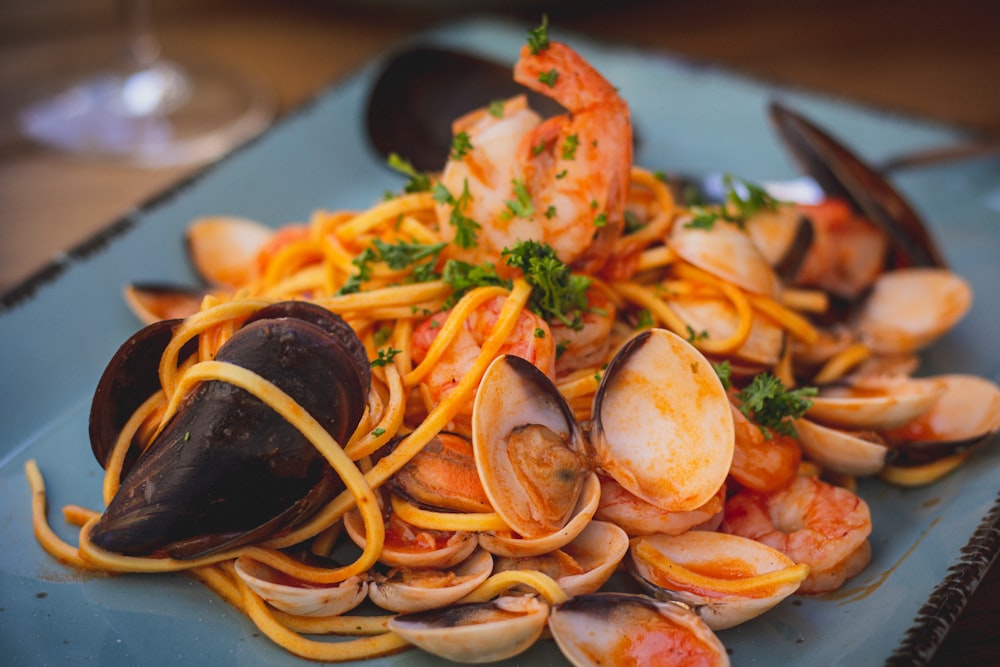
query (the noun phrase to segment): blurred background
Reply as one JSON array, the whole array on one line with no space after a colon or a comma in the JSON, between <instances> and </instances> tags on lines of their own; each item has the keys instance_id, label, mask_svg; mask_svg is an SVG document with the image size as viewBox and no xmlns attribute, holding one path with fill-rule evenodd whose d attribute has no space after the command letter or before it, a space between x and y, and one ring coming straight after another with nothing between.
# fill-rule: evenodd
<instances>
[{"instance_id":1,"label":"blurred background","mask_svg":"<svg viewBox=\"0 0 1000 667\"><path fill-rule=\"evenodd\" d=\"M712 62L764 80L825 92L860 102L956 125L986 139L1000 140L1000 4L991 0L838 0L767 0L749 3L738 0L617 0L610 2L560 0L552 3L457 0L297 0L156 0L152 4L155 34L165 53L218 63L267 92L267 119L281 118L407 35L472 12L500 14L535 25L543 10L558 29L583 33L599 39ZM17 113L29 96L56 74L64 75L122 57L127 30L124 0L0 0L0 294L12 289L59 254L199 169L198 163L153 167L134 167L62 155L26 139L17 127ZM998 618L1000 591L995 570L940 654L940 665L997 648L994 630L977 630L975 624Z\"/></svg>"}]
</instances>

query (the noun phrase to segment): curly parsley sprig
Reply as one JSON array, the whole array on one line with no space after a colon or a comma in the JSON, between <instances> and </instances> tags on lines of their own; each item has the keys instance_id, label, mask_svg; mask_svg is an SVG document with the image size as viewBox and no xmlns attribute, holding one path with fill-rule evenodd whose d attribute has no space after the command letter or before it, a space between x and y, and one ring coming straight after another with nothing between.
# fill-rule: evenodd
<instances>
[{"instance_id":1,"label":"curly parsley sprig","mask_svg":"<svg viewBox=\"0 0 1000 667\"><path fill-rule=\"evenodd\" d=\"M559 321L574 330L581 330L583 325L582 316L590 308L585 294L592 281L589 277L573 273L571 269L558 258L554 249L545 243L529 240L517 244L511 248L503 250L502 255L508 265L520 269L532 289L528 305L531 310L547 321Z\"/></svg>"},{"instance_id":2,"label":"curly parsley sprig","mask_svg":"<svg viewBox=\"0 0 1000 667\"><path fill-rule=\"evenodd\" d=\"M769 440L772 436L772 431L796 438L796 432L792 420L803 416L812 404L809 397L817 395L816 387L804 387L796 389L787 389L778 377L766 372L755 376L750 384L737 393L736 398L740 401L739 410L749 419L755 422Z\"/></svg>"}]
</instances>

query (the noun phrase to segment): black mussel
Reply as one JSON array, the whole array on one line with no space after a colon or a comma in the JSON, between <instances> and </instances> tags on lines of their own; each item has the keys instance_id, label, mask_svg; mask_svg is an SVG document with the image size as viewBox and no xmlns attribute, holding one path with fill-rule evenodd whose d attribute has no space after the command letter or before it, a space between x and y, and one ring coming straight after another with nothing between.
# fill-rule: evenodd
<instances>
[{"instance_id":1,"label":"black mussel","mask_svg":"<svg viewBox=\"0 0 1000 667\"><path fill-rule=\"evenodd\" d=\"M121 345L108 364L99 381L92 399L89 421L89 435L93 454L100 465L105 467L120 432L138 407L160 389L158 370L161 357L181 319L161 320L145 327L134 334ZM133 443L123 465L123 475L130 470L142 448L141 443ZM191 341L181 349L180 358L184 359L195 351L198 342Z\"/></svg>"},{"instance_id":2,"label":"black mussel","mask_svg":"<svg viewBox=\"0 0 1000 667\"><path fill-rule=\"evenodd\" d=\"M477 108L487 106L491 101L527 93L530 106L544 116L563 112L563 108L549 98L527 90L513 80L512 65L499 63L467 53L431 46L414 46L392 56L377 77L369 96L366 118L369 139L382 157L395 153L410 161L420 171L440 170L444 165L452 142L452 121Z\"/></svg>"},{"instance_id":3,"label":"black mussel","mask_svg":"<svg viewBox=\"0 0 1000 667\"><path fill-rule=\"evenodd\" d=\"M799 114L773 101L769 108L771 120L783 142L802 169L814 179L828 196L840 198L850 203L856 211L877 226L887 237L893 250L891 260L894 266L918 266L947 267L944 257L921 218L896 189L891 186L883 176L825 131Z\"/></svg>"},{"instance_id":4,"label":"black mussel","mask_svg":"<svg viewBox=\"0 0 1000 667\"><path fill-rule=\"evenodd\" d=\"M121 487L92 531L90 540L101 549L129 555L192 558L261 540L302 523L345 486L322 455L298 429L249 392L221 380L201 381L183 400L179 409L122 480ZM370 383L370 366L362 344L344 321L322 308L302 301L269 306L253 316L220 348L215 358L254 371L293 398L337 441L345 444L364 414Z\"/></svg>"}]
</instances>

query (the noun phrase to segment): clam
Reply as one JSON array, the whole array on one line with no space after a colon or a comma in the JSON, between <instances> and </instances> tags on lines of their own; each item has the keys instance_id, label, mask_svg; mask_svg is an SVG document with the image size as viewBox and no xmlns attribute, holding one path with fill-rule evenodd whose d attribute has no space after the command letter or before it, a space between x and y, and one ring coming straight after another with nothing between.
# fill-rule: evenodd
<instances>
[{"instance_id":1,"label":"clam","mask_svg":"<svg viewBox=\"0 0 1000 667\"><path fill-rule=\"evenodd\" d=\"M372 574L369 586L369 597L373 603L386 610L407 613L439 608L454 604L463 598L489 577L493 570L493 557L487 552L477 549L473 554L451 569L445 570L423 569L395 569L386 574Z\"/></svg>"},{"instance_id":2,"label":"clam","mask_svg":"<svg viewBox=\"0 0 1000 667\"><path fill-rule=\"evenodd\" d=\"M210 285L217 287L238 288L247 284L253 275L256 260L260 252L274 234L274 230L256 221L232 216L210 216L197 219L187 229L185 239L189 259L199 276Z\"/></svg>"},{"instance_id":3,"label":"clam","mask_svg":"<svg viewBox=\"0 0 1000 667\"><path fill-rule=\"evenodd\" d=\"M739 325L739 316L734 306L725 299L690 296L683 296L670 299L670 306L674 311L694 332L707 334L707 340L724 340L729 338L736 330ZM739 360L756 365L772 367L779 362L786 340L784 330L767 317L761 315L755 311L752 316L750 331L745 341L729 354L734 361Z\"/></svg>"},{"instance_id":4,"label":"clam","mask_svg":"<svg viewBox=\"0 0 1000 667\"><path fill-rule=\"evenodd\" d=\"M702 506L712 498L726 480L734 450L734 427L728 397L711 363L686 340L665 329L649 329L633 337L618 351L606 370L594 398L592 439L597 465L629 491L645 501L667 511L688 511Z\"/></svg>"},{"instance_id":5,"label":"clam","mask_svg":"<svg viewBox=\"0 0 1000 667\"><path fill-rule=\"evenodd\" d=\"M748 235L737 226L720 220L708 228L691 225L688 220L682 219L675 223L668 239L668 246L680 257L691 264L709 273L750 292L770 297L776 296L781 285L771 266Z\"/></svg>"},{"instance_id":6,"label":"clam","mask_svg":"<svg viewBox=\"0 0 1000 667\"><path fill-rule=\"evenodd\" d=\"M386 532L384 544L378 560L389 567L417 569L445 569L455 567L471 555L477 546L476 534L463 531L446 531L414 527L397 517L394 512L390 512L385 522ZM365 526L358 509L352 509L344 515L344 526L348 535L357 546L364 548L366 541Z\"/></svg>"},{"instance_id":7,"label":"clam","mask_svg":"<svg viewBox=\"0 0 1000 667\"><path fill-rule=\"evenodd\" d=\"M1000 388L993 382L984 378L965 374L936 375L935 381L943 387L942 393L930 408L912 421L886 432L885 436L895 453L892 466L905 468L931 463L941 458L964 454L1000 429Z\"/></svg>"},{"instance_id":8,"label":"clam","mask_svg":"<svg viewBox=\"0 0 1000 667\"><path fill-rule=\"evenodd\" d=\"M564 592L570 596L596 592L610 578L628 551L629 542L627 533L615 524L603 521L591 521L579 535L562 548L539 556L518 558L504 557L496 559L495 571L527 569L541 571L556 581Z\"/></svg>"},{"instance_id":9,"label":"clam","mask_svg":"<svg viewBox=\"0 0 1000 667\"><path fill-rule=\"evenodd\" d=\"M355 608L365 599L368 589L368 582L360 576L353 576L334 585L312 583L296 579L261 562L243 555L235 560L235 571L240 578L269 605L290 614L315 617L341 615Z\"/></svg>"},{"instance_id":10,"label":"clam","mask_svg":"<svg viewBox=\"0 0 1000 667\"><path fill-rule=\"evenodd\" d=\"M195 384L173 416L126 473L119 490L91 532L92 543L105 550L136 556L168 555L173 558L191 558L262 540L302 523L345 486L324 457L302 433L250 392L218 379ZM338 442L346 442L363 416L370 385L370 366L363 345L343 319L318 306L302 302L284 302L260 310L219 349L215 360L252 370L291 396ZM106 412L118 413L114 402L130 385L106 378L124 367L148 371L154 361L139 362L144 353L158 360L169 324L153 325L153 344L137 349L127 343L110 363L95 395L91 412L93 448L101 461L113 420Z\"/></svg>"},{"instance_id":11,"label":"clam","mask_svg":"<svg viewBox=\"0 0 1000 667\"><path fill-rule=\"evenodd\" d=\"M879 276L857 314L856 325L861 337L875 352L883 354L904 354L924 348L955 326L970 308L972 300L971 288L963 278L944 268L907 268L887 272Z\"/></svg>"},{"instance_id":12,"label":"clam","mask_svg":"<svg viewBox=\"0 0 1000 667\"><path fill-rule=\"evenodd\" d=\"M826 424L851 429L885 430L895 428L913 420L931 407L944 391L943 384L932 378L914 378L898 375L878 375L857 377L821 388L818 394L812 398L812 405L806 412L807 418Z\"/></svg>"},{"instance_id":13,"label":"clam","mask_svg":"<svg viewBox=\"0 0 1000 667\"><path fill-rule=\"evenodd\" d=\"M464 604L438 609L398 615L388 621L388 628L409 642L433 655L457 662L472 663L494 662L515 656L529 648L540 636L546 625L550 609L546 603L533 596L519 595L506 595L484 603Z\"/></svg>"},{"instance_id":14,"label":"clam","mask_svg":"<svg viewBox=\"0 0 1000 667\"><path fill-rule=\"evenodd\" d=\"M476 395L473 410L472 439L476 465L484 489L493 507L511 529L521 536L531 539L547 536L562 530L573 516L592 467L587 443L569 405L549 378L532 364L517 356L503 355L494 360L487 369Z\"/></svg>"},{"instance_id":15,"label":"clam","mask_svg":"<svg viewBox=\"0 0 1000 667\"><path fill-rule=\"evenodd\" d=\"M688 664L726 666L730 664L725 648L713 631L699 616L681 604L656 600L647 596L621 593L596 593L574 597L553 607L549 621L549 628L562 653L576 667L611 667L619 665Z\"/></svg>"},{"instance_id":16,"label":"clam","mask_svg":"<svg viewBox=\"0 0 1000 667\"><path fill-rule=\"evenodd\" d=\"M891 457L892 452L881 435L873 431L847 431L822 425L806 419L796 419L794 423L800 446L807 457L827 470L842 474L858 476L874 475L881 471Z\"/></svg>"},{"instance_id":17,"label":"clam","mask_svg":"<svg viewBox=\"0 0 1000 667\"><path fill-rule=\"evenodd\" d=\"M586 480L580 497L568 521L559 530L534 538L528 538L511 531L487 531L479 533L478 540L482 547L497 556L518 557L538 556L564 547L584 531L597 511L600 499L601 487L597 473L590 473Z\"/></svg>"},{"instance_id":18,"label":"clam","mask_svg":"<svg viewBox=\"0 0 1000 667\"><path fill-rule=\"evenodd\" d=\"M781 552L755 540L725 533L693 530L677 536L651 535L634 539L630 549L632 574L646 591L659 599L680 601L694 609L714 631L736 626L767 611L795 592L808 573L808 567L799 565Z\"/></svg>"},{"instance_id":19,"label":"clam","mask_svg":"<svg viewBox=\"0 0 1000 667\"><path fill-rule=\"evenodd\" d=\"M210 292L204 288L156 283L131 283L124 287L123 294L126 304L141 322L148 325L163 320L182 319L199 311L204 297Z\"/></svg>"}]
</instances>

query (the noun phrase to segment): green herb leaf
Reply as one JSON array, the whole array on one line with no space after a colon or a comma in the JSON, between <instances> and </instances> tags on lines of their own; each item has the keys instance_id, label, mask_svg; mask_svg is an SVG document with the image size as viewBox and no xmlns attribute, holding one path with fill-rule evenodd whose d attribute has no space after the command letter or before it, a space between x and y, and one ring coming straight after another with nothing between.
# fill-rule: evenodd
<instances>
[{"instance_id":1,"label":"green herb leaf","mask_svg":"<svg viewBox=\"0 0 1000 667\"><path fill-rule=\"evenodd\" d=\"M579 145L579 140L578 135L572 134L567 136L563 144L562 151L562 158L566 160L574 160L576 151Z\"/></svg>"},{"instance_id":2,"label":"green herb leaf","mask_svg":"<svg viewBox=\"0 0 1000 667\"><path fill-rule=\"evenodd\" d=\"M582 313L587 312L589 305L585 294L593 279L572 272L571 268L558 259L554 249L546 244L530 240L516 244L513 248L503 250L502 254L507 264L521 270L525 279L533 288L528 304L531 310L547 321L558 321L575 330L583 329Z\"/></svg>"},{"instance_id":3,"label":"green herb leaf","mask_svg":"<svg viewBox=\"0 0 1000 667\"><path fill-rule=\"evenodd\" d=\"M539 73L538 80L550 88L555 86L559 76L559 72L554 67L547 71Z\"/></svg>"},{"instance_id":4,"label":"green herb leaf","mask_svg":"<svg viewBox=\"0 0 1000 667\"><path fill-rule=\"evenodd\" d=\"M501 214L506 220L514 217L525 218L530 218L534 213L534 206L530 196L522 180L513 180L513 187L516 200L506 200L507 209Z\"/></svg>"},{"instance_id":5,"label":"green herb leaf","mask_svg":"<svg viewBox=\"0 0 1000 667\"><path fill-rule=\"evenodd\" d=\"M502 118L504 114L505 104L504 100L498 99L490 102L487 108L487 111L489 115L495 118Z\"/></svg>"},{"instance_id":6,"label":"green herb leaf","mask_svg":"<svg viewBox=\"0 0 1000 667\"><path fill-rule=\"evenodd\" d=\"M546 14L542 14L541 25L533 29L529 30L527 42L531 53L536 55L549 47L550 43L548 32L548 18Z\"/></svg>"},{"instance_id":7,"label":"green herb leaf","mask_svg":"<svg viewBox=\"0 0 1000 667\"><path fill-rule=\"evenodd\" d=\"M386 160L389 167L409 177L409 181L404 187L404 192L409 193L426 192L431 190L431 177L426 173L418 172L411 163L395 153L391 153Z\"/></svg>"},{"instance_id":8,"label":"green herb leaf","mask_svg":"<svg viewBox=\"0 0 1000 667\"><path fill-rule=\"evenodd\" d=\"M453 293L446 304L450 308L464 293L474 288L482 286L501 286L509 289L511 285L510 281L502 278L497 274L494 265L487 263L477 265L454 259L449 259L444 266L442 274L442 280L453 288Z\"/></svg>"},{"instance_id":9,"label":"green herb leaf","mask_svg":"<svg viewBox=\"0 0 1000 667\"><path fill-rule=\"evenodd\" d=\"M384 348L378 350L376 359L372 360L371 363L372 367L379 367L388 365L396 355L400 354L403 351L393 348Z\"/></svg>"},{"instance_id":10,"label":"green herb leaf","mask_svg":"<svg viewBox=\"0 0 1000 667\"><path fill-rule=\"evenodd\" d=\"M469 135L466 131L460 131L453 137L451 146L450 159L459 160L470 151L474 148Z\"/></svg>"},{"instance_id":11,"label":"green herb leaf","mask_svg":"<svg viewBox=\"0 0 1000 667\"><path fill-rule=\"evenodd\" d=\"M816 387L804 387L793 390L787 389L777 377L768 373L762 373L755 376L750 384L738 393L737 397L741 403L739 408L742 413L757 424L769 439L772 431L795 437L795 431L792 419L801 417L813 403L808 397L817 395Z\"/></svg>"},{"instance_id":12,"label":"green herb leaf","mask_svg":"<svg viewBox=\"0 0 1000 667\"><path fill-rule=\"evenodd\" d=\"M717 363L712 362L712 366L719 378L725 390L728 391L731 387L731 366L729 360L724 360Z\"/></svg>"},{"instance_id":13,"label":"green herb leaf","mask_svg":"<svg viewBox=\"0 0 1000 667\"><path fill-rule=\"evenodd\" d=\"M433 190L433 199L438 202L451 205L452 209L448 223L455 228L455 243L462 248L471 248L477 244L477 231L482 227L479 223L464 214L464 210L471 200L471 196L468 186L468 181L464 180L463 193L456 199L443 184L437 183Z\"/></svg>"}]
</instances>

